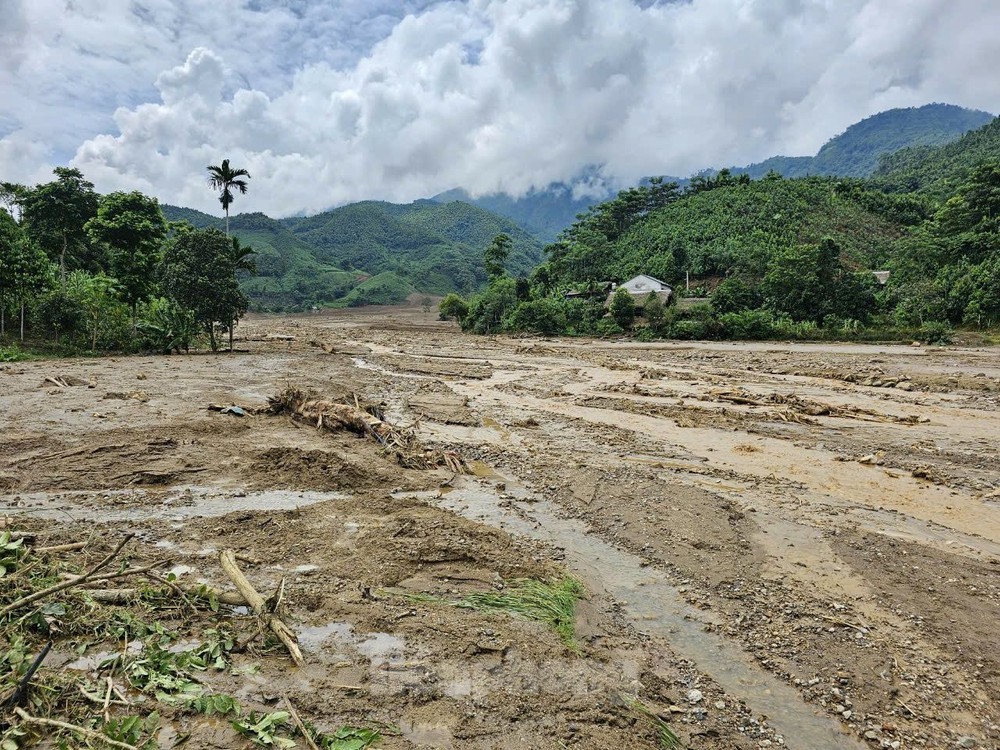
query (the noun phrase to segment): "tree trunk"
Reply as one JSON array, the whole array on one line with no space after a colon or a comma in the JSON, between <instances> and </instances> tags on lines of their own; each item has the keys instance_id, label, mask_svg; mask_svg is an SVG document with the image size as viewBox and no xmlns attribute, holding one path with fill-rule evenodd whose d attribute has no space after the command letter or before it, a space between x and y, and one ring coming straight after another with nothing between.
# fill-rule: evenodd
<instances>
[{"instance_id":1,"label":"tree trunk","mask_svg":"<svg viewBox=\"0 0 1000 750\"><path fill-rule=\"evenodd\" d=\"M5 300L0 296L0 336L3 336L5 333Z\"/></svg>"},{"instance_id":2,"label":"tree trunk","mask_svg":"<svg viewBox=\"0 0 1000 750\"><path fill-rule=\"evenodd\" d=\"M68 244L68 240L64 231L62 249L60 255L60 268L61 282L63 289L65 289L66 283L66 269L65 260Z\"/></svg>"},{"instance_id":3,"label":"tree trunk","mask_svg":"<svg viewBox=\"0 0 1000 750\"><path fill-rule=\"evenodd\" d=\"M233 353L233 343L234 333L233 329L234 327L234 323L232 319L230 319L229 324L229 353Z\"/></svg>"},{"instance_id":4,"label":"tree trunk","mask_svg":"<svg viewBox=\"0 0 1000 750\"><path fill-rule=\"evenodd\" d=\"M24 314L25 306L23 301L20 306L20 339L23 343L24 339Z\"/></svg>"},{"instance_id":5,"label":"tree trunk","mask_svg":"<svg viewBox=\"0 0 1000 750\"><path fill-rule=\"evenodd\" d=\"M218 347L215 335L214 328L214 322L208 325L208 330L210 337L210 345L213 352L217 352Z\"/></svg>"},{"instance_id":6,"label":"tree trunk","mask_svg":"<svg viewBox=\"0 0 1000 750\"><path fill-rule=\"evenodd\" d=\"M228 208L227 206L225 213L225 232L227 237L229 237L229 215Z\"/></svg>"}]
</instances>

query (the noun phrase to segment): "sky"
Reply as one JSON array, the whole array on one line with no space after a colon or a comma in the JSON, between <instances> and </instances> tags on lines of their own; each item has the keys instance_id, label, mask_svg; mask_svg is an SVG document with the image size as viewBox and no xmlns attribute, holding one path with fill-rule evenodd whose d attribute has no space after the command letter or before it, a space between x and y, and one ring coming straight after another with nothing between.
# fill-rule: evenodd
<instances>
[{"instance_id":1,"label":"sky","mask_svg":"<svg viewBox=\"0 0 1000 750\"><path fill-rule=\"evenodd\" d=\"M515 195L556 182L574 183L578 191L623 186L651 174L686 176L704 168L747 164L774 155L809 155L852 123L885 109L942 102L1000 112L1000 2L992 0L274 0L0 0L0 180L34 184L50 180L53 166L76 166L103 192L138 189L166 202L218 213L218 201L206 184L206 166L228 158L251 173L249 193L235 201L233 211L263 211L275 217L312 213L364 198L409 202L460 186L475 194L503 191Z\"/></svg>"}]
</instances>

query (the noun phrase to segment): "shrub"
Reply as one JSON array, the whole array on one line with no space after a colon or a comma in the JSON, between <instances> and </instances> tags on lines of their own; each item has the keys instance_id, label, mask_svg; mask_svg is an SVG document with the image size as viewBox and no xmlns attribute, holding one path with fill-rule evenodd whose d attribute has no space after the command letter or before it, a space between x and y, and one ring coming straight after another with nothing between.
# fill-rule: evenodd
<instances>
[{"instance_id":1,"label":"shrub","mask_svg":"<svg viewBox=\"0 0 1000 750\"><path fill-rule=\"evenodd\" d=\"M520 303L513 311L505 322L505 327L510 330L531 331L547 335L557 335L566 330L567 324L566 314L559 301L552 298L545 298L538 300Z\"/></svg>"}]
</instances>

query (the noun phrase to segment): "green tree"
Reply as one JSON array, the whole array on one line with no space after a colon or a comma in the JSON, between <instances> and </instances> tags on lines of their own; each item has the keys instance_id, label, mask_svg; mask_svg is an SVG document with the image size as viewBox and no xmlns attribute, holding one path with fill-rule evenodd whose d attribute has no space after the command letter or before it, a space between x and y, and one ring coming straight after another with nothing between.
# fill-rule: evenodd
<instances>
[{"instance_id":1,"label":"green tree","mask_svg":"<svg viewBox=\"0 0 1000 750\"><path fill-rule=\"evenodd\" d=\"M461 323L469 313L469 307L466 301L459 295L455 293L448 293L439 304L439 316L441 320L453 319Z\"/></svg>"},{"instance_id":2,"label":"green tree","mask_svg":"<svg viewBox=\"0 0 1000 750\"><path fill-rule=\"evenodd\" d=\"M239 278L257 274L257 265L255 260L252 256L256 255L256 251L248 246L243 246L237 237L231 237L232 244L231 259L234 270L239 280ZM229 339L229 351L233 352L233 340L235 324L234 320L230 319L227 324Z\"/></svg>"},{"instance_id":3,"label":"green tree","mask_svg":"<svg viewBox=\"0 0 1000 750\"><path fill-rule=\"evenodd\" d=\"M65 288L66 294L75 301L82 312L90 341L91 351L96 353L99 334L105 331L113 323L120 312L127 317L118 294L118 285L117 280L104 274L92 275L78 269L69 275Z\"/></svg>"},{"instance_id":4,"label":"green tree","mask_svg":"<svg viewBox=\"0 0 1000 750\"><path fill-rule=\"evenodd\" d=\"M648 326L656 332L662 327L665 317L665 306L656 293L651 292L647 297L643 306L642 314Z\"/></svg>"},{"instance_id":5,"label":"green tree","mask_svg":"<svg viewBox=\"0 0 1000 750\"><path fill-rule=\"evenodd\" d=\"M635 319L635 304L631 294L623 287L619 287L614 294L610 306L610 313L612 318L622 329L627 330L631 327Z\"/></svg>"},{"instance_id":6,"label":"green tree","mask_svg":"<svg viewBox=\"0 0 1000 750\"><path fill-rule=\"evenodd\" d=\"M245 195L248 189L247 180L251 177L246 169L231 169L229 159L224 159L220 166L210 165L206 168L209 173L209 185L220 192L219 200L225 210L225 235L229 236L229 207L234 201L234 190Z\"/></svg>"},{"instance_id":7,"label":"green tree","mask_svg":"<svg viewBox=\"0 0 1000 750\"><path fill-rule=\"evenodd\" d=\"M495 237L484 253L484 264L487 275L490 280L496 279L505 275L506 271L505 265L511 251L512 245L512 240L507 234L501 233Z\"/></svg>"},{"instance_id":8,"label":"green tree","mask_svg":"<svg viewBox=\"0 0 1000 750\"><path fill-rule=\"evenodd\" d=\"M505 318L518 304L514 279L506 276L502 276L495 279L481 294L477 295L470 301L468 314L461 322L464 330L471 330L476 333L483 334L497 333L503 331Z\"/></svg>"},{"instance_id":9,"label":"green tree","mask_svg":"<svg viewBox=\"0 0 1000 750\"><path fill-rule=\"evenodd\" d=\"M148 197L139 192L116 192L103 196L100 200L96 216L88 221L85 228L92 241L105 245L109 251L111 272L117 280L122 299L130 306L134 319L137 303L148 299L155 285L154 272L167 231L167 225L156 199Z\"/></svg>"},{"instance_id":10,"label":"green tree","mask_svg":"<svg viewBox=\"0 0 1000 750\"><path fill-rule=\"evenodd\" d=\"M215 333L217 325L232 327L246 311L248 303L247 297L240 289L236 274L236 265L232 241L225 234L214 229L203 229L185 233L166 249L162 266L163 291L180 306L193 312L195 319L208 335L213 352L219 350Z\"/></svg>"},{"instance_id":11,"label":"green tree","mask_svg":"<svg viewBox=\"0 0 1000 750\"><path fill-rule=\"evenodd\" d=\"M37 247L5 211L0 211L0 336L6 332L6 314L9 306L18 306L20 313L20 340L24 339L25 308L32 300L46 289L50 280L50 265L44 252Z\"/></svg>"},{"instance_id":12,"label":"green tree","mask_svg":"<svg viewBox=\"0 0 1000 750\"><path fill-rule=\"evenodd\" d=\"M85 180L82 173L76 169L59 167L54 170L57 180L37 186L23 194L19 200L22 210L22 220L29 237L45 250L49 257L58 259L61 281L65 285L68 270L89 266L96 271L100 264L101 258L92 252L84 226L97 212L99 199L92 183Z\"/></svg>"}]
</instances>

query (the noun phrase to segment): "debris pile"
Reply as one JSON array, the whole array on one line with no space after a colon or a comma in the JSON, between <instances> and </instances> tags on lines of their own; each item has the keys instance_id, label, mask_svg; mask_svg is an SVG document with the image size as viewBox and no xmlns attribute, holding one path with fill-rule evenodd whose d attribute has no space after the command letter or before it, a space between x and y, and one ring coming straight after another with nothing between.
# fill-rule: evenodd
<instances>
[{"instance_id":1,"label":"debris pile","mask_svg":"<svg viewBox=\"0 0 1000 750\"><path fill-rule=\"evenodd\" d=\"M431 449L422 445L416 435L415 426L405 427L394 425L386 421L384 413L378 405L361 401L355 394L353 404L333 402L296 388L291 387L270 398L266 412L276 415L286 414L299 421L314 425L320 431L338 432L345 430L372 438L396 458L397 462L405 468L428 469L443 467L459 474L470 473L464 461L456 452Z\"/></svg>"}]
</instances>

